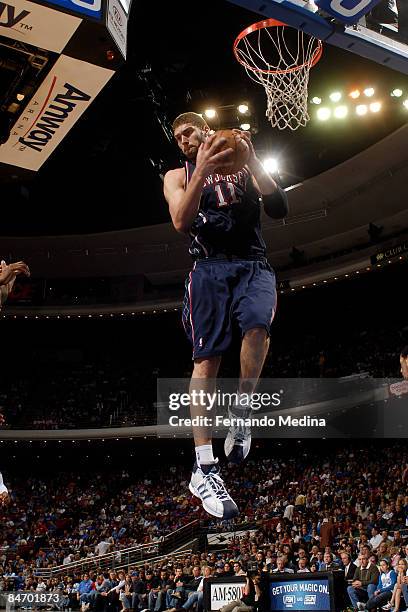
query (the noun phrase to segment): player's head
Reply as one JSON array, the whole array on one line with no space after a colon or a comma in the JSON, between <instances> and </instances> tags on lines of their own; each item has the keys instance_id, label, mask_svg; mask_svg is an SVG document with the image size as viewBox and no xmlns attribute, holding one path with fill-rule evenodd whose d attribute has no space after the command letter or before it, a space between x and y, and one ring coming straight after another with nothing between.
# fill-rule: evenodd
<instances>
[{"instance_id":1,"label":"player's head","mask_svg":"<svg viewBox=\"0 0 408 612\"><path fill-rule=\"evenodd\" d=\"M172 125L174 136L179 147L185 156L190 160L195 160L200 144L205 141L206 136L210 130L210 129L206 122L200 114L189 112L177 116Z\"/></svg>"},{"instance_id":2,"label":"player's head","mask_svg":"<svg viewBox=\"0 0 408 612\"><path fill-rule=\"evenodd\" d=\"M404 378L404 379L408 379L408 345L402 349L400 355L401 373Z\"/></svg>"}]
</instances>

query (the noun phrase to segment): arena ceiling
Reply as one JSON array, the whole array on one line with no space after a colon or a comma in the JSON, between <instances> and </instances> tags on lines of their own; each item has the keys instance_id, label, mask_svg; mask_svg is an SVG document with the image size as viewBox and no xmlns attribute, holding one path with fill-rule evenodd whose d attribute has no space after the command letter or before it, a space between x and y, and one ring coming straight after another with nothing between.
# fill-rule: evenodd
<instances>
[{"instance_id":1,"label":"arena ceiling","mask_svg":"<svg viewBox=\"0 0 408 612\"><path fill-rule=\"evenodd\" d=\"M265 102L263 90L251 82L233 57L231 47L234 37L245 27L260 17L223 0L209 0L199 16L186 0L160 5L160 14L153 14L151 4L135 2L129 30L129 61L102 93L90 110L68 136L63 145L30 183L2 185L2 207L0 236L30 236L95 233L148 226L169 222L168 210L162 195L162 173L180 163L175 145L169 142L159 120L168 119L185 110L201 111L211 105L222 106L248 100L256 113L259 129L253 140L260 155L278 156L285 186L298 184L318 175L363 151L403 125L407 116L390 104L379 114L365 121L357 120L324 124L312 120L306 128L293 133L274 131L264 119ZM389 91L396 87L408 89L408 77L336 48L326 46L323 58L311 76L310 95L327 96L330 91L372 85L389 101ZM335 181L329 188L336 200L337 186ZM306 207L310 194L295 207ZM312 191L317 188L314 179L308 183ZM378 160L375 172L380 173L382 160ZM145 238L150 240L150 229Z\"/></svg>"}]
</instances>

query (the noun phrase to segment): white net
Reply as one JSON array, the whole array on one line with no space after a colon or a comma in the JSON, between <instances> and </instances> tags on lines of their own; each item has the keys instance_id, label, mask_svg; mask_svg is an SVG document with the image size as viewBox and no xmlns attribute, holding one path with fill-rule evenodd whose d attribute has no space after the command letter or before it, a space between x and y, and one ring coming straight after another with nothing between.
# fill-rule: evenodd
<instances>
[{"instance_id":1,"label":"white net","mask_svg":"<svg viewBox=\"0 0 408 612\"><path fill-rule=\"evenodd\" d=\"M322 45L319 40L301 31L290 28L283 25L266 26L248 33L239 40L235 47L235 54L239 62L243 64L248 75L251 79L264 87L267 98L266 115L272 126L282 130L288 128L295 130L306 125L310 118L308 112L308 88L310 69L320 58L322 51Z\"/></svg>"}]
</instances>

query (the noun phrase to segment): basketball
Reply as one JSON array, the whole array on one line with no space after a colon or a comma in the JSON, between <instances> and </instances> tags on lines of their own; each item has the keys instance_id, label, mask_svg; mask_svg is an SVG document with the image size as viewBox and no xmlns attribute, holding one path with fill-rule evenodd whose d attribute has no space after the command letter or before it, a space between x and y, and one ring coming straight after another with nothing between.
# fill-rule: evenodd
<instances>
[{"instance_id":1,"label":"basketball","mask_svg":"<svg viewBox=\"0 0 408 612\"><path fill-rule=\"evenodd\" d=\"M230 129L225 130L217 130L215 141L219 138L226 138L226 143L220 151L230 148L234 149L231 155L231 159L233 162L232 166L221 166L216 168L214 172L221 175L226 175L235 173L243 168L248 161L250 152L247 143Z\"/></svg>"}]
</instances>

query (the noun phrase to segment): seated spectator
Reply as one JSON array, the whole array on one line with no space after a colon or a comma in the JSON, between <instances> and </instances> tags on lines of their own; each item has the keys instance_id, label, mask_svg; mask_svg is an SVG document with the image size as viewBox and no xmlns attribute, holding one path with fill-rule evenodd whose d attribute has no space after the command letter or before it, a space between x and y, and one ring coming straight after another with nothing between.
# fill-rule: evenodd
<instances>
[{"instance_id":1,"label":"seated spectator","mask_svg":"<svg viewBox=\"0 0 408 612\"><path fill-rule=\"evenodd\" d=\"M282 555L277 558L277 566L274 570L273 568L273 573L294 573L294 570L288 567L287 564L287 557L286 557Z\"/></svg>"},{"instance_id":2,"label":"seated spectator","mask_svg":"<svg viewBox=\"0 0 408 612\"><path fill-rule=\"evenodd\" d=\"M298 568L296 572L297 573L305 573L310 572L310 569L308 567L308 561L306 557L300 557L298 561Z\"/></svg>"},{"instance_id":3,"label":"seated spectator","mask_svg":"<svg viewBox=\"0 0 408 612\"><path fill-rule=\"evenodd\" d=\"M210 578L212 574L212 569L208 566L204 566L204 572L196 591L190 592L186 602L181 606L181 609L186 610L190 610L196 603L198 612L202 612L203 608L203 595L204 583L205 579ZM176 612L177 608L171 608L166 612Z\"/></svg>"},{"instance_id":4,"label":"seated spectator","mask_svg":"<svg viewBox=\"0 0 408 612\"><path fill-rule=\"evenodd\" d=\"M366 604L359 603L358 606L359 610L367 609L370 610L381 607L387 603L392 597L393 590L397 580L396 572L391 567L388 559L382 559L380 562L380 574L376 589L373 594L368 600Z\"/></svg>"},{"instance_id":5,"label":"seated spectator","mask_svg":"<svg viewBox=\"0 0 408 612\"><path fill-rule=\"evenodd\" d=\"M397 570L397 581L394 587L391 599L386 605L381 608L384 610L389 610L393 609L393 612L399 612L401 608L400 607L403 602L403 595L404 579L407 575L408 564L405 559L401 559L398 563Z\"/></svg>"},{"instance_id":6,"label":"seated spectator","mask_svg":"<svg viewBox=\"0 0 408 612\"><path fill-rule=\"evenodd\" d=\"M224 606L220 610L220 612L253 612L255 605L255 600L259 598L260 594L260 590L259 586L255 580L251 577L247 576L246 580L246 584L243 591L243 596L239 599L233 601Z\"/></svg>"},{"instance_id":7,"label":"seated spectator","mask_svg":"<svg viewBox=\"0 0 408 612\"><path fill-rule=\"evenodd\" d=\"M354 609L358 609L358 603L364 603L373 596L377 586L379 578L379 571L376 565L370 563L368 556L364 555L361 558L360 566L356 570L351 584L347 586L347 593Z\"/></svg>"}]
</instances>

